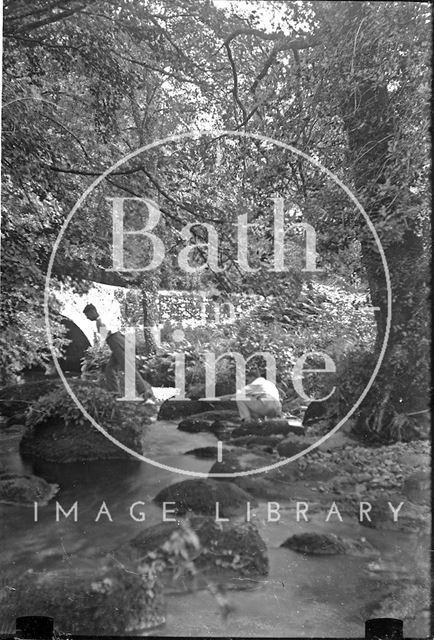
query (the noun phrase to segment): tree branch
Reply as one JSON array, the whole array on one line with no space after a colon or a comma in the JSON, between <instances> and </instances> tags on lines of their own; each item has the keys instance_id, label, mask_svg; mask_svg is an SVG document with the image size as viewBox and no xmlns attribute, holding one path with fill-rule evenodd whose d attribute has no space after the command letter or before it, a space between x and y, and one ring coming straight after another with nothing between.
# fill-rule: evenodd
<instances>
[{"instance_id":1,"label":"tree branch","mask_svg":"<svg viewBox=\"0 0 434 640\"><path fill-rule=\"evenodd\" d=\"M229 44L232 40L240 35L254 35L264 40L276 41L279 37L278 35L273 33L269 34L262 31L258 29L252 28L240 28L235 30L225 39L224 44L225 46Z\"/></svg>"},{"instance_id":2,"label":"tree branch","mask_svg":"<svg viewBox=\"0 0 434 640\"><path fill-rule=\"evenodd\" d=\"M56 13L47 18L19 27L15 31L15 33L20 33L33 31L41 27L61 21L79 12L83 9L86 8L86 4L79 4L76 8L58 13ZM9 34L5 31L5 35L13 35L13 32Z\"/></svg>"},{"instance_id":3,"label":"tree branch","mask_svg":"<svg viewBox=\"0 0 434 640\"><path fill-rule=\"evenodd\" d=\"M42 113L43 117L44 117L51 121L66 131L74 138L81 148L84 154L89 159L89 155L86 149L81 141L70 129L60 122L58 121L54 118L44 113Z\"/></svg>"},{"instance_id":4,"label":"tree branch","mask_svg":"<svg viewBox=\"0 0 434 640\"><path fill-rule=\"evenodd\" d=\"M231 66L233 78L233 87L232 91L235 101L238 105L242 112L244 121L248 120L247 112L244 106L239 97L238 92L238 79L237 72L235 64L229 44L225 42L225 47L227 51L228 58Z\"/></svg>"},{"instance_id":5,"label":"tree branch","mask_svg":"<svg viewBox=\"0 0 434 640\"><path fill-rule=\"evenodd\" d=\"M297 38L293 39L287 38L276 42L265 63L262 69L255 79L250 88L251 93L255 93L258 86L261 81L266 75L269 69L275 60L278 53L287 50L292 50L294 54L300 50L320 45L322 41L321 36L315 36L310 38Z\"/></svg>"}]
</instances>

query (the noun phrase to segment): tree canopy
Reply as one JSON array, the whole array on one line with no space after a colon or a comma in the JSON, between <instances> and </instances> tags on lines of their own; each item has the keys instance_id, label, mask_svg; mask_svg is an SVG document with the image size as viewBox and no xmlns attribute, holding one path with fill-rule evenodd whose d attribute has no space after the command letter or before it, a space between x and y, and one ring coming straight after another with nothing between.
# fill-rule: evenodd
<instances>
[{"instance_id":1,"label":"tree canopy","mask_svg":"<svg viewBox=\"0 0 434 640\"><path fill-rule=\"evenodd\" d=\"M222 292L241 291L296 298L301 290L304 242L300 221L312 224L317 234L318 265L328 274L367 286L377 315L377 355L387 330L387 285L380 253L365 219L339 186L315 165L287 149L252 138L213 134L213 128L260 135L291 145L331 170L356 196L368 214L382 244L390 272L393 309L389 345L380 378L365 416L375 430L383 428L387 403L395 408L404 394L419 396L427 376L427 277L429 209L429 106L430 6L422 2L223 2L178 0L36 0L30 5L23 0L8 0L4 9L3 145L3 321L10 327L2 340L2 376L40 359L43 348L42 298L45 275L54 240L74 203L97 176L134 149L168 136L209 129L209 135L166 144L130 160L111 173L88 198L71 223L58 249L51 286L66 280L81 290L91 280L140 286L145 298L160 287L190 289L213 286ZM158 228L169 258L154 272L111 272L111 213L106 197L151 198L163 212ZM209 266L193 275L177 267L176 257L185 243L181 229L191 222L212 223L218 234L218 270ZM285 273L271 272L273 248L272 203L275 196L284 197L287 232ZM249 265L255 272L240 269L235 223L241 214L249 215ZM198 249L190 256L197 267L204 262L209 231L198 225L190 230ZM139 237L130 243L129 263L150 258L150 244ZM129 203L126 221L133 229L143 226L143 207Z\"/></svg>"}]
</instances>

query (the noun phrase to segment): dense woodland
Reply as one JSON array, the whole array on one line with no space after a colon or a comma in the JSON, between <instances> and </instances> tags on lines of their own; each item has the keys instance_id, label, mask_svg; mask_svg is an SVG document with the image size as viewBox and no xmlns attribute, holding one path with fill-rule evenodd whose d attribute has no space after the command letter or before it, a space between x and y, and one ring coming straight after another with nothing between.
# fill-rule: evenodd
<instances>
[{"instance_id":1,"label":"dense woodland","mask_svg":"<svg viewBox=\"0 0 434 640\"><path fill-rule=\"evenodd\" d=\"M357 413L357 428L386 441L404 438L415 425L411 414L427 409L429 334L428 271L429 255L429 186L430 6L421 2L267 2L265 21L263 3L247 3L241 7L210 0L133 0L5 0L3 58L3 212L1 374L3 384L48 358L43 306L45 278L53 245L67 215L86 188L106 169L137 148L168 136L214 128L261 135L294 146L329 169L357 196L377 231L391 275L392 319L387 349L377 379ZM159 323L155 301L159 289L210 291L217 301L230 300L232 295L262 296L262 305L227 327L212 327L190 337L188 348L198 352L210 343L246 353L265 345L279 357L279 379L283 384L296 355L313 347L326 350L331 334L339 345L336 400L346 409L359 396L374 368L387 330L387 283L380 253L364 217L342 190L313 164L287 149L246 137L210 134L155 148L120 165L95 189L70 223L57 252L50 284L53 294L62 281L82 292L91 280L141 289L143 325ZM110 212L105 198L117 196L149 198L158 203L162 216L157 229L166 246L166 261L152 272L110 271L112 246ZM187 240L181 229L193 222L211 223L218 234L218 268L209 263L192 275L179 268L176 258ZM285 273L272 273L272 198L279 194L295 208L284 212L288 223ZM301 219L316 228L319 275L303 273L303 235L298 224ZM234 223L239 215L248 213L250 272L239 267ZM190 231L197 248L191 257L196 267L207 262L207 228L198 225ZM150 259L150 246L140 238L129 245L129 265ZM353 294L376 308L371 332L368 317L348 302ZM61 350L62 332L52 295L52 324ZM143 212L131 205L127 221L137 230ZM336 310L318 309L326 289ZM145 355L154 350L149 330L145 336Z\"/></svg>"}]
</instances>

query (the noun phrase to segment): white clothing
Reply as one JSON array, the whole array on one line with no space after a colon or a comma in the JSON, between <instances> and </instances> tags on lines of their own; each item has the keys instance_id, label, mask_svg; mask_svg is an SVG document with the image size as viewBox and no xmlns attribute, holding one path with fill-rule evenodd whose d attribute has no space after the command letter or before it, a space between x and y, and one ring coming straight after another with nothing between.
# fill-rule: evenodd
<instances>
[{"instance_id":1,"label":"white clothing","mask_svg":"<svg viewBox=\"0 0 434 640\"><path fill-rule=\"evenodd\" d=\"M119 331L120 331L120 323L115 321L103 322L100 316L96 320L96 324L97 330L100 336L103 341L110 335Z\"/></svg>"},{"instance_id":2,"label":"white clothing","mask_svg":"<svg viewBox=\"0 0 434 640\"><path fill-rule=\"evenodd\" d=\"M236 393L236 399L254 398L264 400L273 400L280 401L279 393L277 387L270 381L262 377L259 377Z\"/></svg>"},{"instance_id":3,"label":"white clothing","mask_svg":"<svg viewBox=\"0 0 434 640\"><path fill-rule=\"evenodd\" d=\"M266 378L259 377L239 391L237 393L235 397L241 419L244 420L278 417L281 415L281 405L278 391L276 387L272 382L265 379Z\"/></svg>"}]
</instances>

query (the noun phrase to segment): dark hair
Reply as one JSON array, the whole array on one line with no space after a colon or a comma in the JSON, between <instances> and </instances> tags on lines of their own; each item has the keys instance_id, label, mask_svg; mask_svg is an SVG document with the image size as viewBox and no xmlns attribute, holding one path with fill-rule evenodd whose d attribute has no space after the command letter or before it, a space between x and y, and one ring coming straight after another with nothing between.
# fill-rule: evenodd
<instances>
[{"instance_id":1,"label":"dark hair","mask_svg":"<svg viewBox=\"0 0 434 640\"><path fill-rule=\"evenodd\" d=\"M89 311L93 311L97 312L97 311L96 307L92 304L87 304L83 310L83 313L87 313Z\"/></svg>"}]
</instances>

